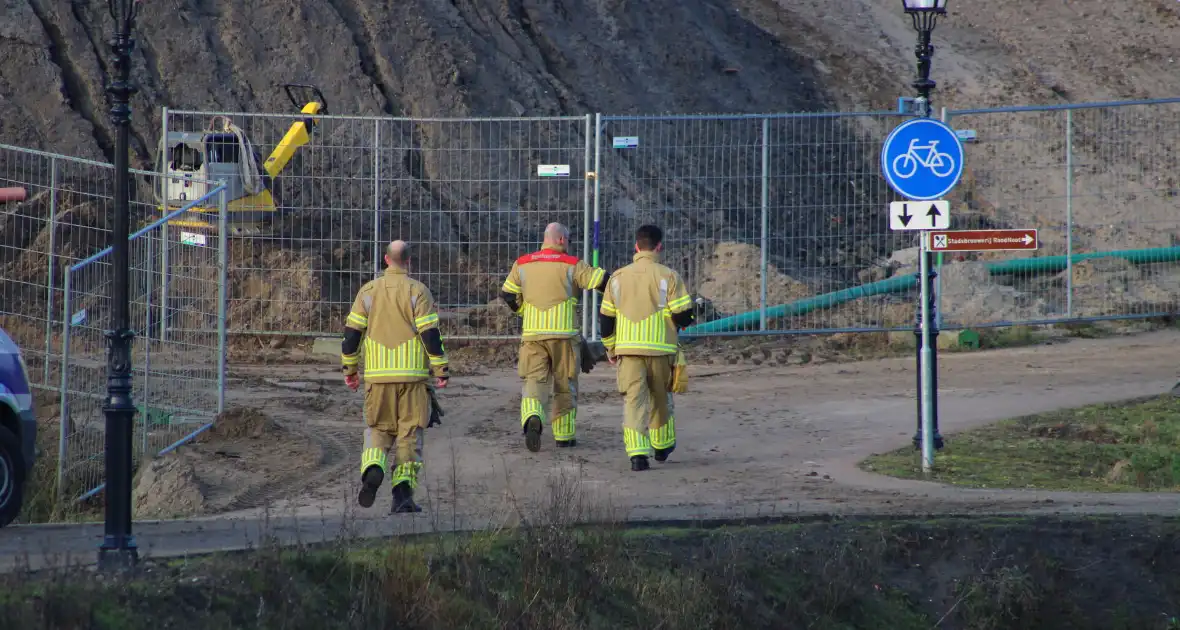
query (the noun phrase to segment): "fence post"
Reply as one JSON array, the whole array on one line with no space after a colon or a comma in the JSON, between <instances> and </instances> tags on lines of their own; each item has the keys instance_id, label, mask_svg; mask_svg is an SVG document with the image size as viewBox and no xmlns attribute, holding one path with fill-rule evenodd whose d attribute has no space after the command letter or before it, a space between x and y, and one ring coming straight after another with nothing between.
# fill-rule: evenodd
<instances>
[{"instance_id":1,"label":"fence post","mask_svg":"<svg viewBox=\"0 0 1180 630\"><path fill-rule=\"evenodd\" d=\"M55 283L56 217L58 194L58 165L56 156L49 159L51 164L50 183L50 205L48 226L49 230L46 323L45 355L44 359L42 384L48 387L50 375L51 351L51 341L54 319L53 308Z\"/></svg>"},{"instance_id":2,"label":"fence post","mask_svg":"<svg viewBox=\"0 0 1180 630\"><path fill-rule=\"evenodd\" d=\"M151 261L154 260L155 240L155 235L149 232L144 239L147 250L147 256L144 262L145 286L145 316L143 341L144 355L144 375L141 402L144 412L138 414L142 432L141 449L141 455L147 453L149 426L149 410L151 406L151 346L155 340L151 332L151 316L153 303L152 298L154 279L152 275Z\"/></svg>"},{"instance_id":3,"label":"fence post","mask_svg":"<svg viewBox=\"0 0 1180 630\"><path fill-rule=\"evenodd\" d=\"M593 118L591 114L585 114L584 137L584 180L583 228L582 232L583 246L583 259L591 259L591 186L589 180L596 180L597 173L591 170L592 136L592 130ZM584 290L582 298L582 337L587 337L591 331L591 320L593 311L591 296L596 292L592 290Z\"/></svg>"},{"instance_id":4,"label":"fence post","mask_svg":"<svg viewBox=\"0 0 1180 630\"><path fill-rule=\"evenodd\" d=\"M1072 212L1072 186L1073 182L1072 171L1072 109L1066 109L1065 145L1066 159L1066 188L1065 192L1066 208L1066 263L1067 317L1073 317L1072 301L1073 297L1072 231L1073 227Z\"/></svg>"},{"instance_id":5,"label":"fence post","mask_svg":"<svg viewBox=\"0 0 1180 630\"><path fill-rule=\"evenodd\" d=\"M56 500L61 501L64 485L65 466L68 448L69 414L68 400L69 384L69 349L71 336L72 318L71 311L71 267L66 267L64 275L63 304L63 331L61 357L60 392L59 409L59 434Z\"/></svg>"},{"instance_id":6,"label":"fence post","mask_svg":"<svg viewBox=\"0 0 1180 630\"><path fill-rule=\"evenodd\" d=\"M170 248L168 243L169 235L167 221L160 228L161 245L160 268L161 275L160 294L159 340L164 343L167 337L168 307L168 277ZM169 161L169 156L162 153L167 145L169 122L169 110L165 106L162 110L162 136L158 147L160 175L159 186L159 200L162 211L162 216L167 216L169 212L168 195L168 178L167 169Z\"/></svg>"},{"instance_id":7,"label":"fence post","mask_svg":"<svg viewBox=\"0 0 1180 630\"><path fill-rule=\"evenodd\" d=\"M769 197L769 131L770 121L769 117L762 118L761 144L761 254L760 273L761 277L760 298L760 331L766 331L768 326L767 317L768 285L768 247L769 217L768 213Z\"/></svg>"},{"instance_id":8,"label":"fence post","mask_svg":"<svg viewBox=\"0 0 1180 630\"><path fill-rule=\"evenodd\" d=\"M380 189L380 128L381 120L374 121L373 188L373 254L374 276L381 275L381 242L379 209Z\"/></svg>"},{"instance_id":9,"label":"fence post","mask_svg":"<svg viewBox=\"0 0 1180 630\"><path fill-rule=\"evenodd\" d=\"M600 255L600 191L601 173L600 169L601 147L601 133L602 125L600 113L595 113L594 118L594 178L593 211L593 245L592 264L598 267ZM599 304L598 291L591 292L592 300L591 318L592 338L597 339L599 335L598 317L593 315L598 312Z\"/></svg>"},{"instance_id":10,"label":"fence post","mask_svg":"<svg viewBox=\"0 0 1180 630\"><path fill-rule=\"evenodd\" d=\"M228 236L227 187L225 180L221 181L218 205L219 210L218 223L218 298L217 313L218 323L217 328L218 338L217 409L219 414L224 412L226 391L227 351L227 305L228 297L227 293L228 273Z\"/></svg>"}]
</instances>

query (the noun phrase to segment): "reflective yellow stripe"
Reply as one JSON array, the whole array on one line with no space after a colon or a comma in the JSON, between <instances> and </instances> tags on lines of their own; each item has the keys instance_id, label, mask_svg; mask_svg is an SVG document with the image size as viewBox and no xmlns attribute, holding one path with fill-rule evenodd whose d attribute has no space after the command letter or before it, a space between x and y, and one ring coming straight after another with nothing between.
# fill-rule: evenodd
<instances>
[{"instance_id":1,"label":"reflective yellow stripe","mask_svg":"<svg viewBox=\"0 0 1180 630\"><path fill-rule=\"evenodd\" d=\"M421 331L435 324L439 321L439 315L436 313L432 313L415 319L414 324L417 330Z\"/></svg>"},{"instance_id":2,"label":"reflective yellow stripe","mask_svg":"<svg viewBox=\"0 0 1180 630\"><path fill-rule=\"evenodd\" d=\"M364 315L353 312L350 312L346 320L346 323L363 330L367 327L368 318Z\"/></svg>"},{"instance_id":3,"label":"reflective yellow stripe","mask_svg":"<svg viewBox=\"0 0 1180 630\"><path fill-rule=\"evenodd\" d=\"M653 447L661 450L673 447L676 443L676 435L674 425L674 417L669 415L667 424L657 429L650 430L650 440Z\"/></svg>"},{"instance_id":4,"label":"reflective yellow stripe","mask_svg":"<svg viewBox=\"0 0 1180 630\"><path fill-rule=\"evenodd\" d=\"M412 490L418 486L418 477L423 465L421 462L407 462L398 465L394 468L391 485L397 485L404 482L408 483Z\"/></svg>"},{"instance_id":5,"label":"reflective yellow stripe","mask_svg":"<svg viewBox=\"0 0 1180 630\"><path fill-rule=\"evenodd\" d=\"M342 366L352 366L359 365L360 359L359 353L352 354L341 354Z\"/></svg>"},{"instance_id":6,"label":"reflective yellow stripe","mask_svg":"<svg viewBox=\"0 0 1180 630\"><path fill-rule=\"evenodd\" d=\"M565 301L543 311L530 304L525 303L522 308L522 331L523 335L538 334L567 334L572 335L579 332L575 319L575 313L577 301L575 298L570 298Z\"/></svg>"},{"instance_id":7,"label":"reflective yellow stripe","mask_svg":"<svg viewBox=\"0 0 1180 630\"><path fill-rule=\"evenodd\" d=\"M590 283L591 288L597 287L601 283L605 276L605 270L601 269L595 269L593 272Z\"/></svg>"},{"instance_id":8,"label":"reflective yellow stripe","mask_svg":"<svg viewBox=\"0 0 1180 630\"><path fill-rule=\"evenodd\" d=\"M522 294L522 288L511 281L505 280L501 288L505 292L516 294Z\"/></svg>"},{"instance_id":9,"label":"reflective yellow stripe","mask_svg":"<svg viewBox=\"0 0 1180 630\"><path fill-rule=\"evenodd\" d=\"M380 466L383 472L388 472L387 465L387 455L384 449L378 448L369 448L362 451L361 472L362 474L371 466L375 465Z\"/></svg>"},{"instance_id":10,"label":"reflective yellow stripe","mask_svg":"<svg viewBox=\"0 0 1180 630\"><path fill-rule=\"evenodd\" d=\"M396 348L390 349L375 341L370 337L366 337L364 344L365 372L367 377L425 377L429 376L425 350L419 338L415 337L407 341Z\"/></svg>"},{"instance_id":11,"label":"reflective yellow stripe","mask_svg":"<svg viewBox=\"0 0 1180 630\"><path fill-rule=\"evenodd\" d=\"M667 342L667 325L664 311L655 313L637 323L620 316L616 318L615 345L617 350L635 349L652 350L672 353L676 351L676 344Z\"/></svg>"},{"instance_id":12,"label":"reflective yellow stripe","mask_svg":"<svg viewBox=\"0 0 1180 630\"><path fill-rule=\"evenodd\" d=\"M625 446L628 457L641 456L653 456L654 452L648 436L628 428L624 428L623 433Z\"/></svg>"},{"instance_id":13,"label":"reflective yellow stripe","mask_svg":"<svg viewBox=\"0 0 1180 630\"><path fill-rule=\"evenodd\" d=\"M676 310L682 307L687 306L691 304L691 297L687 295L683 296L673 300L669 303L667 308L670 310Z\"/></svg>"},{"instance_id":14,"label":"reflective yellow stripe","mask_svg":"<svg viewBox=\"0 0 1180 630\"><path fill-rule=\"evenodd\" d=\"M609 316L614 316L618 313L617 309L613 303L608 300L604 300L601 304L600 311L603 314Z\"/></svg>"},{"instance_id":15,"label":"reflective yellow stripe","mask_svg":"<svg viewBox=\"0 0 1180 630\"><path fill-rule=\"evenodd\" d=\"M448 359L444 356L437 357L433 356L430 356L429 361L431 366L442 366L448 364Z\"/></svg>"},{"instance_id":16,"label":"reflective yellow stripe","mask_svg":"<svg viewBox=\"0 0 1180 630\"><path fill-rule=\"evenodd\" d=\"M528 418L535 416L540 418L543 423L545 419L545 413L538 399L525 397L522 398L520 420L523 426Z\"/></svg>"},{"instance_id":17,"label":"reflective yellow stripe","mask_svg":"<svg viewBox=\"0 0 1180 630\"><path fill-rule=\"evenodd\" d=\"M601 340L605 347L609 349L614 347L616 343L616 338L613 334L612 336L602 338Z\"/></svg>"},{"instance_id":18,"label":"reflective yellow stripe","mask_svg":"<svg viewBox=\"0 0 1180 630\"><path fill-rule=\"evenodd\" d=\"M555 419L552 424L552 428L555 440L560 441L567 441L575 438L576 420L576 409L573 409Z\"/></svg>"}]
</instances>

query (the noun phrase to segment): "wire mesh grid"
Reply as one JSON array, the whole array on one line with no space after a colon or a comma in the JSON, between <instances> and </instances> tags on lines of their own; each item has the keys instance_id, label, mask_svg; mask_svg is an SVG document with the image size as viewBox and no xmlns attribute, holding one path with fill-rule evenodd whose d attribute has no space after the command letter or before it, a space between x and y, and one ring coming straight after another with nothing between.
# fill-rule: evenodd
<instances>
[{"instance_id":1,"label":"wire mesh grid","mask_svg":"<svg viewBox=\"0 0 1180 630\"><path fill-rule=\"evenodd\" d=\"M224 243L217 239L203 240L166 226L163 218L133 234L129 242L129 295L131 326L137 336L132 348L133 398L137 405L133 446L136 460L187 440L204 429L224 407L224 338L221 333L223 318ZM65 274L63 306L69 325L63 337L62 352L65 367L61 377L61 441L59 447L59 497L90 496L102 488L104 473L105 416L102 409L107 393L107 330L112 329L111 286L115 280L109 247L70 267ZM178 321L165 341L147 334L156 329L162 272L157 261L165 250L172 261L169 289L174 308L169 315Z\"/></svg>"},{"instance_id":2,"label":"wire mesh grid","mask_svg":"<svg viewBox=\"0 0 1180 630\"><path fill-rule=\"evenodd\" d=\"M451 338L510 337L518 333L519 322L495 296L514 259L539 247L544 226L553 220L571 227L575 255L585 252L585 220L589 197L585 175L590 151L587 117L508 119L399 119L319 116L308 141L268 183L275 199L275 211L256 225L256 232L233 237L230 246L229 324L231 333L337 335L359 288L384 270L383 253L388 242L399 238L412 242L412 274L431 288L442 312L444 334ZM301 116L169 111L165 122L168 132L203 133L213 116L224 116L245 133L263 164ZM242 223L231 204L229 216L231 227Z\"/></svg>"},{"instance_id":3,"label":"wire mesh grid","mask_svg":"<svg viewBox=\"0 0 1180 630\"><path fill-rule=\"evenodd\" d=\"M33 386L56 388L59 381L62 292L66 268L110 245L111 198L113 193L113 167L109 164L4 145L0 145L0 187L20 187L26 190L26 200L0 205L0 323L21 347L28 365ZM155 173L133 170L131 213L133 222L140 223L150 219L155 212L150 195Z\"/></svg>"},{"instance_id":4,"label":"wire mesh grid","mask_svg":"<svg viewBox=\"0 0 1180 630\"><path fill-rule=\"evenodd\" d=\"M596 220L603 234L599 241L603 263L611 270L631 262L634 230L643 223L655 223L665 231L664 262L678 271L698 297L699 321L714 322L700 328L710 333L799 332L837 328L861 328L888 325L888 298L870 298L839 307L835 314L822 309L842 303L824 295L860 284L875 274L887 275L885 260L893 250L910 244L889 233L884 211L890 196L877 167L881 137L901 118L894 114L865 113L840 115L603 117L597 142L599 161Z\"/></svg>"},{"instance_id":5,"label":"wire mesh grid","mask_svg":"<svg viewBox=\"0 0 1180 630\"><path fill-rule=\"evenodd\" d=\"M1175 212L1177 156L1173 141L1180 129L1180 102L1131 105L952 112L948 122L961 131L973 132L967 150L965 174L952 197L952 229L1038 229L1039 247L1034 251L946 253L939 268L941 315L944 326L973 326L1102 318L1142 317L1176 312L1180 285L1180 251L1175 249L1180 221Z\"/></svg>"}]
</instances>

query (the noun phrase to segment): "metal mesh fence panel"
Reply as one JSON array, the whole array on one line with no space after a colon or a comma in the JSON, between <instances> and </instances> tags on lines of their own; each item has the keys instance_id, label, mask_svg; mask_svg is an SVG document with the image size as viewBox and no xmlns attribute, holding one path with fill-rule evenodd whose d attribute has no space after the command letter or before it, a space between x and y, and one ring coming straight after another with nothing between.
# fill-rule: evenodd
<instances>
[{"instance_id":1,"label":"metal mesh fence panel","mask_svg":"<svg viewBox=\"0 0 1180 630\"><path fill-rule=\"evenodd\" d=\"M829 294L889 275L887 258L893 250L911 245L890 234L884 209L891 197L878 168L880 140L900 116L868 113L787 115L602 117L597 142L599 163L595 218L601 231L599 247L603 264L610 269L630 263L636 227L654 222L666 232L663 261L679 271L698 298L702 334L766 332L812 332L834 329L873 329L898 324L887 315L888 297L849 301Z\"/></svg>"},{"instance_id":2,"label":"metal mesh fence panel","mask_svg":"<svg viewBox=\"0 0 1180 630\"><path fill-rule=\"evenodd\" d=\"M944 326L977 326L1071 320L1130 318L1176 313L1180 291L1177 240L1180 218L1174 213L1178 159L1173 140L1180 129L1180 101L951 112L948 121L961 132L970 132L964 178L952 196L952 229L1037 228L1040 246L1035 252L980 252L945 254L939 269L941 313Z\"/></svg>"},{"instance_id":3,"label":"metal mesh fence panel","mask_svg":"<svg viewBox=\"0 0 1180 630\"><path fill-rule=\"evenodd\" d=\"M66 269L109 245L113 187L113 167L109 164L4 145L0 145L0 187L20 187L26 190L26 200L0 205L0 324L21 347L29 366L33 386L56 388L59 383L63 288ZM156 211L150 195L157 174L132 170L131 211L134 226L155 218Z\"/></svg>"},{"instance_id":4,"label":"metal mesh fence panel","mask_svg":"<svg viewBox=\"0 0 1180 630\"><path fill-rule=\"evenodd\" d=\"M186 441L209 426L214 416L224 408L224 241L183 238L177 228L166 228L164 218L134 233L129 242L129 291L131 326L138 336L133 345L133 396L138 408L134 437L135 461ZM105 416L102 409L107 393L107 331L113 327L110 297L114 276L109 247L65 270L63 308L68 321L61 345L64 369L60 379L62 432L59 448L59 497L86 497L101 491L104 477ZM159 260L163 252L170 252L173 267L169 289L175 304L173 330L165 341L145 334L154 329L159 310L154 307L161 291Z\"/></svg>"},{"instance_id":5,"label":"metal mesh fence panel","mask_svg":"<svg viewBox=\"0 0 1180 630\"><path fill-rule=\"evenodd\" d=\"M589 153L588 118L472 119L371 118L320 116L307 144L297 150L285 168L268 181L276 209L252 224L235 211L231 193L229 319L231 333L337 335L358 289L384 270L384 246L398 238L413 243L412 274L431 288L443 313L443 333L451 338L495 337L516 335L518 323L505 306L494 301L513 260L539 246L544 225L555 220L572 228L576 254L586 250L583 231L589 199L585 175ZM305 117L170 111L165 122L167 133L203 134L214 116L226 117L248 137L263 164L293 124ZM212 230L191 224L184 229L207 232Z\"/></svg>"}]
</instances>

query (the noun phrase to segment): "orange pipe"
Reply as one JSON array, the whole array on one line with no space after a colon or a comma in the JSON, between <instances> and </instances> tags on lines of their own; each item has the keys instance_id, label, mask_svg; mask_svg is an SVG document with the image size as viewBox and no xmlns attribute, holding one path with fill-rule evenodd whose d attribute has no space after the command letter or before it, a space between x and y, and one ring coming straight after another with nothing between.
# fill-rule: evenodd
<instances>
[{"instance_id":1,"label":"orange pipe","mask_svg":"<svg viewBox=\"0 0 1180 630\"><path fill-rule=\"evenodd\" d=\"M18 202L25 201L27 194L26 188L21 187L11 187L9 188L0 188L0 203L11 202Z\"/></svg>"}]
</instances>

